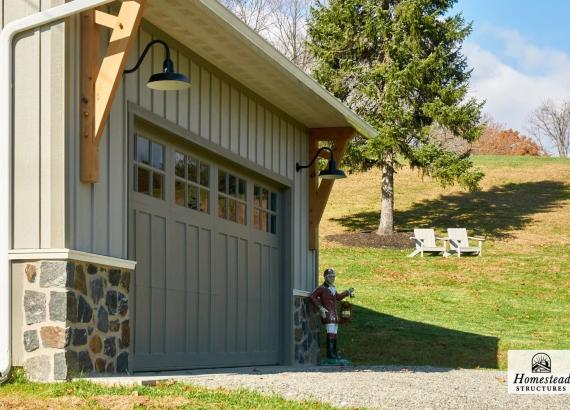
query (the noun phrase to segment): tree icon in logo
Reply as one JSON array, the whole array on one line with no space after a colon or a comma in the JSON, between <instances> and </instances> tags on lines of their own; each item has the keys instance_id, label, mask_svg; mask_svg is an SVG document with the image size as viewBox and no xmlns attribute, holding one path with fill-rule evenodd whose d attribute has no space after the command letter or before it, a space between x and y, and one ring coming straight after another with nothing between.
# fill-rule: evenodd
<instances>
[{"instance_id":1,"label":"tree icon in logo","mask_svg":"<svg viewBox=\"0 0 570 410\"><path fill-rule=\"evenodd\" d=\"M545 353L538 353L533 356L532 361L532 373L551 373L551 360L549 356Z\"/></svg>"}]
</instances>

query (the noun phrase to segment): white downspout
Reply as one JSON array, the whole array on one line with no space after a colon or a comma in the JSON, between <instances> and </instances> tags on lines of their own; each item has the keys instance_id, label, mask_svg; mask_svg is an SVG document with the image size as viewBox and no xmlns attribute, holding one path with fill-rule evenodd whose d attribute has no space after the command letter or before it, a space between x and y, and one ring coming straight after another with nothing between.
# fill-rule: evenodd
<instances>
[{"instance_id":1,"label":"white downspout","mask_svg":"<svg viewBox=\"0 0 570 410\"><path fill-rule=\"evenodd\" d=\"M41 26L48 24L82 12L110 3L115 0L75 0L14 21L6 25L0 35L0 177L0 385L8 378L11 366L11 276L8 252L11 247L12 216L11 211L11 150L12 128L12 72L13 56L12 42L16 34Z\"/></svg>"}]
</instances>

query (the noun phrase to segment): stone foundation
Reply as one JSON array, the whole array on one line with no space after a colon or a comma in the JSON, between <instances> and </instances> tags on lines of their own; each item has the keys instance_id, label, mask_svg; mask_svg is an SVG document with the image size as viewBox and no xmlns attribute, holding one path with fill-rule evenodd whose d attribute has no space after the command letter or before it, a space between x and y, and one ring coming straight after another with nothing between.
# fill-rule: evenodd
<instances>
[{"instance_id":1,"label":"stone foundation","mask_svg":"<svg viewBox=\"0 0 570 410\"><path fill-rule=\"evenodd\" d=\"M23 364L27 375L31 380L44 381L62 380L83 375L124 373L128 371L129 352L130 348L129 295L132 272L83 262L69 261L38 261L22 265L23 285L23 315L21 340L23 345Z\"/></svg>"},{"instance_id":2,"label":"stone foundation","mask_svg":"<svg viewBox=\"0 0 570 410\"><path fill-rule=\"evenodd\" d=\"M318 364L319 360L319 352L320 318L318 310L313 305L308 297L302 296L294 296L294 363L299 365L306 364Z\"/></svg>"}]
</instances>

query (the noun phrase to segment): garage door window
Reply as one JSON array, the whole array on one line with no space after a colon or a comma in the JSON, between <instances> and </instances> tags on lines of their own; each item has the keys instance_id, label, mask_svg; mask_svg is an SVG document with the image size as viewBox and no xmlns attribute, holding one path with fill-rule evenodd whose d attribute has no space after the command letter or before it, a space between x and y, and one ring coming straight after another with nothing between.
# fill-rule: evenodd
<instances>
[{"instance_id":1,"label":"garage door window","mask_svg":"<svg viewBox=\"0 0 570 410\"><path fill-rule=\"evenodd\" d=\"M246 197L247 187L247 182L243 179L222 170L219 170L218 175L218 216L221 218L236 222L243 225L247 225L247 201Z\"/></svg>"},{"instance_id":2,"label":"garage door window","mask_svg":"<svg viewBox=\"0 0 570 410\"><path fill-rule=\"evenodd\" d=\"M135 191L160 199L164 199L165 171L165 147L160 144L143 137L137 135L135 146L135 177L134 181L135 185Z\"/></svg>"},{"instance_id":3,"label":"garage door window","mask_svg":"<svg viewBox=\"0 0 570 410\"><path fill-rule=\"evenodd\" d=\"M254 228L274 234L277 234L277 194L266 189L256 185L254 188L254 209L253 222Z\"/></svg>"},{"instance_id":4,"label":"garage door window","mask_svg":"<svg viewBox=\"0 0 570 410\"><path fill-rule=\"evenodd\" d=\"M179 152L175 152L175 158L174 162L175 172L175 201L178 205L203 212L209 213L210 170L210 166L197 159Z\"/></svg>"}]
</instances>

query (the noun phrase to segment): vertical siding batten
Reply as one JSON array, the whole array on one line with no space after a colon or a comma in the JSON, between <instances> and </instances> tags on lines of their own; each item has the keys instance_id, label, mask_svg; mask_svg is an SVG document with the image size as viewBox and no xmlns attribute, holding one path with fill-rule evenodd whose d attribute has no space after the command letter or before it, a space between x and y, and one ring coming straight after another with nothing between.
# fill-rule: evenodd
<instances>
[{"instance_id":1,"label":"vertical siding batten","mask_svg":"<svg viewBox=\"0 0 570 410\"><path fill-rule=\"evenodd\" d=\"M220 99L221 109L221 133L220 144L224 149L229 149L230 145L230 103L231 105L230 96L230 91L228 82L222 81L221 84L221 95Z\"/></svg>"},{"instance_id":2,"label":"vertical siding batten","mask_svg":"<svg viewBox=\"0 0 570 410\"><path fill-rule=\"evenodd\" d=\"M41 185L40 246L44 248L65 246L65 176L65 126L65 54L65 42L64 23L59 23L49 27L41 28L40 35L41 59L43 68L40 81L41 85L40 163L41 169L40 181Z\"/></svg>"},{"instance_id":3,"label":"vertical siding batten","mask_svg":"<svg viewBox=\"0 0 570 410\"><path fill-rule=\"evenodd\" d=\"M189 114L189 89L177 91L178 103L178 125L184 128L188 129L189 121L188 122ZM178 63L180 72L183 73L188 74L189 70L189 62L188 58L181 53L179 53L179 58Z\"/></svg>"},{"instance_id":4,"label":"vertical siding batten","mask_svg":"<svg viewBox=\"0 0 570 410\"><path fill-rule=\"evenodd\" d=\"M130 74L123 75L123 79L125 91L126 100L131 101L139 105L139 79L140 69L135 72ZM136 63L141 51L140 49L141 39L141 31L139 31L135 40L131 51L129 54L127 63L125 68L132 68Z\"/></svg>"},{"instance_id":5,"label":"vertical siding batten","mask_svg":"<svg viewBox=\"0 0 570 410\"><path fill-rule=\"evenodd\" d=\"M109 149L108 174L108 200L107 204L108 212L109 226L107 235L108 239L108 255L120 258L127 257L124 253L124 229L125 213L123 212L127 207L127 199L128 187L125 183L124 177L127 172L128 154L126 150L128 134L125 125L128 119L124 117L124 97L125 89L124 84L122 81L117 91L115 102L112 107L109 118L109 137L108 145ZM115 208L115 204L120 205Z\"/></svg>"},{"instance_id":6,"label":"vertical siding batten","mask_svg":"<svg viewBox=\"0 0 570 410\"><path fill-rule=\"evenodd\" d=\"M200 133L200 86L201 82L200 78L200 74L201 68L193 61L191 61L191 66L190 70L191 82L194 86L190 88L191 103L190 108L190 131L198 136Z\"/></svg>"},{"instance_id":7,"label":"vertical siding batten","mask_svg":"<svg viewBox=\"0 0 570 410\"><path fill-rule=\"evenodd\" d=\"M287 137L287 125L286 120L280 119L280 130L279 134L280 150L280 174L285 177L287 177L288 162L290 157L288 152Z\"/></svg>"},{"instance_id":8,"label":"vertical siding batten","mask_svg":"<svg viewBox=\"0 0 570 410\"><path fill-rule=\"evenodd\" d=\"M220 107L221 109L220 100L220 79L212 74L211 77L211 111L210 136L211 142L217 145L220 145Z\"/></svg>"},{"instance_id":9,"label":"vertical siding batten","mask_svg":"<svg viewBox=\"0 0 570 410\"><path fill-rule=\"evenodd\" d=\"M265 168L271 170L272 168L272 143L273 139L272 132L273 131L272 126L272 113L267 109L265 109L265 142L264 153L265 165L264 163Z\"/></svg>"},{"instance_id":10,"label":"vertical siding batten","mask_svg":"<svg viewBox=\"0 0 570 410\"><path fill-rule=\"evenodd\" d=\"M240 106L239 125L240 130L239 135L239 154L244 158L248 158L248 120L249 122L248 113L248 97L244 93L240 93L240 101L239 108Z\"/></svg>"},{"instance_id":11,"label":"vertical siding batten","mask_svg":"<svg viewBox=\"0 0 570 410\"><path fill-rule=\"evenodd\" d=\"M240 93L235 87L231 87L230 96L230 115L231 119L230 126L230 149L234 154L239 154L239 126L240 104Z\"/></svg>"},{"instance_id":12,"label":"vertical siding batten","mask_svg":"<svg viewBox=\"0 0 570 410\"><path fill-rule=\"evenodd\" d=\"M256 104L257 108L257 135L256 160L258 165L264 166L264 157L265 137L264 132L265 134L265 122L264 124L265 116L265 110L263 106L259 104Z\"/></svg>"},{"instance_id":13,"label":"vertical siding batten","mask_svg":"<svg viewBox=\"0 0 570 410\"><path fill-rule=\"evenodd\" d=\"M288 155L287 166L287 178L297 181L295 169L295 163L298 162L299 158L296 154L295 149L293 125L291 123L287 123L287 136L286 134L287 142L287 151Z\"/></svg>"},{"instance_id":14,"label":"vertical siding batten","mask_svg":"<svg viewBox=\"0 0 570 410\"><path fill-rule=\"evenodd\" d=\"M148 110L149 111L153 111L153 97L152 90L147 87L146 84L152 73L152 58L149 58L152 54L143 61L138 71L138 81L139 105ZM147 32L140 30L140 41L141 53L143 48L153 39Z\"/></svg>"},{"instance_id":15,"label":"vertical siding batten","mask_svg":"<svg viewBox=\"0 0 570 410\"><path fill-rule=\"evenodd\" d=\"M40 248L40 211L41 207L40 176L40 141L41 137L40 118L41 104L40 98L41 66L40 55L41 51L39 30L35 30L17 37L14 48L14 71L13 75L15 92L13 117L14 125L14 141L13 148L14 162L13 177L15 182L13 191L13 216L14 220L13 235L13 247L18 248Z\"/></svg>"},{"instance_id":16,"label":"vertical siding batten","mask_svg":"<svg viewBox=\"0 0 570 410\"><path fill-rule=\"evenodd\" d=\"M257 111L255 101L251 97L248 101L248 160L254 163L256 162L256 124L256 115Z\"/></svg>"},{"instance_id":17,"label":"vertical siding batten","mask_svg":"<svg viewBox=\"0 0 570 410\"><path fill-rule=\"evenodd\" d=\"M201 75L200 84L199 89L200 87L200 136L210 141L210 90L211 86L210 79L210 73L205 68L201 68L200 76Z\"/></svg>"},{"instance_id":18,"label":"vertical siding batten","mask_svg":"<svg viewBox=\"0 0 570 410\"><path fill-rule=\"evenodd\" d=\"M277 114L273 113L272 122L273 126L272 137L272 171L278 174L280 171L280 143L279 139L280 125L279 118Z\"/></svg>"}]
</instances>

